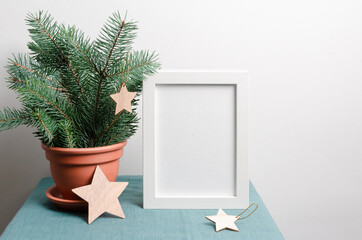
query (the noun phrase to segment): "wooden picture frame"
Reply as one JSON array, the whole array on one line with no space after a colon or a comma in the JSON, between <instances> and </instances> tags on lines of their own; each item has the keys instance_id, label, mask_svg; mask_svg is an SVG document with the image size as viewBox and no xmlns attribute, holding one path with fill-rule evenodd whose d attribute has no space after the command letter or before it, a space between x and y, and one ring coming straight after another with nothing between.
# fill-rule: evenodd
<instances>
[{"instance_id":1,"label":"wooden picture frame","mask_svg":"<svg viewBox=\"0 0 362 240\"><path fill-rule=\"evenodd\" d=\"M225 209L246 208L249 204L248 151L248 125L247 121L248 105L248 73L242 70L212 71L192 71L170 70L168 71L161 71L144 82L143 107L143 205L144 209L212 209L221 208Z\"/></svg>"}]
</instances>

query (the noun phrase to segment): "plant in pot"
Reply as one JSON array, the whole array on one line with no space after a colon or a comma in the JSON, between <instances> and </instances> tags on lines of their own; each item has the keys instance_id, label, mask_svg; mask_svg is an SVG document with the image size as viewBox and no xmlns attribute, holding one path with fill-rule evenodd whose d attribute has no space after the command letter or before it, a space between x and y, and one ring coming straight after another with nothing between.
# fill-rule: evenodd
<instances>
[{"instance_id":1,"label":"plant in pot","mask_svg":"<svg viewBox=\"0 0 362 240\"><path fill-rule=\"evenodd\" d=\"M10 76L8 80L10 89L14 90L18 95L22 105L21 109L6 108L0 111L0 131L11 129L23 124L37 128L35 135L41 139L42 146L50 163L51 173L58 189L65 199L79 199L70 189L89 184L97 164L110 181L115 181L117 176L119 160L123 153L123 148L126 144L126 140L134 134L137 128L139 119L136 112L130 107L115 113L116 103L111 96L122 89L138 95L142 91L143 81L149 76L155 73L160 66L155 52L131 50L136 34L137 27L134 21L125 21L117 12L111 16L103 27L99 36L95 41L91 41L83 32L74 26L59 24L47 13L41 11L36 14L28 14L26 20L32 41L27 44L31 54L19 54L9 61L7 68ZM129 99L133 107L137 107L137 99Z\"/></svg>"}]
</instances>

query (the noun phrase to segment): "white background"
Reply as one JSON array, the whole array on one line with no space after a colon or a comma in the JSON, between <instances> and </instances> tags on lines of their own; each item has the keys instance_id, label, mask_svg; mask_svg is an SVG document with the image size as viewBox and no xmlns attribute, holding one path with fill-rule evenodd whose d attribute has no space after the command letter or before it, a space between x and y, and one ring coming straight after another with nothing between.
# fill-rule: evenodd
<instances>
[{"instance_id":1,"label":"white background","mask_svg":"<svg viewBox=\"0 0 362 240\"><path fill-rule=\"evenodd\" d=\"M0 1L0 106L17 106L16 96L6 87L4 80L7 75L4 68L11 53L25 52L28 36L23 19L28 11L49 10L58 21L77 25L94 38L107 17L115 10L128 11L128 15L139 21L139 35L135 47L139 49L155 49L160 54L164 69L229 69L242 68L250 71L249 111L249 158L251 178L286 239L360 239L362 220L362 146L362 2L357 0L332 1L322 0L286 1L280 0L268 1L236 0L211 1L193 0L171 1L164 0L142 1L75 1L32 1L20 0L16 1ZM39 143L30 133L35 130L22 127L15 130L0 133L0 231L6 225L41 178L49 175L48 164ZM120 174L142 174L141 129L130 139L120 165Z\"/></svg>"}]
</instances>

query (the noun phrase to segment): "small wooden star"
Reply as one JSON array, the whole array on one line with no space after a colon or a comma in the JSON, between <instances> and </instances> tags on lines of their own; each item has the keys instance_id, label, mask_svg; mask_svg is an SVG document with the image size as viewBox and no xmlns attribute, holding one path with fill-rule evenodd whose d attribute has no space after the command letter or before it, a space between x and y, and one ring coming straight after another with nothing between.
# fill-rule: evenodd
<instances>
[{"instance_id":1,"label":"small wooden star","mask_svg":"<svg viewBox=\"0 0 362 240\"><path fill-rule=\"evenodd\" d=\"M121 218L125 218L123 211L119 202L118 198L128 185L128 182L109 182L99 166L97 166L91 184L85 186L72 189L73 192L83 199L88 202L88 223L90 224L102 214L105 212L112 214Z\"/></svg>"},{"instance_id":2,"label":"small wooden star","mask_svg":"<svg viewBox=\"0 0 362 240\"><path fill-rule=\"evenodd\" d=\"M131 101L133 100L137 93L135 92L129 92L125 84L123 84L120 90L120 92L110 95L110 96L116 103L116 107L115 114L117 114L123 110L127 110L128 112L132 112L132 110Z\"/></svg>"},{"instance_id":3,"label":"small wooden star","mask_svg":"<svg viewBox=\"0 0 362 240\"><path fill-rule=\"evenodd\" d=\"M228 215L221 209L219 209L217 215L211 216L206 216L207 219L215 223L216 232L226 229L232 230L235 231L239 231L235 223L239 218L240 217L229 215Z\"/></svg>"}]
</instances>

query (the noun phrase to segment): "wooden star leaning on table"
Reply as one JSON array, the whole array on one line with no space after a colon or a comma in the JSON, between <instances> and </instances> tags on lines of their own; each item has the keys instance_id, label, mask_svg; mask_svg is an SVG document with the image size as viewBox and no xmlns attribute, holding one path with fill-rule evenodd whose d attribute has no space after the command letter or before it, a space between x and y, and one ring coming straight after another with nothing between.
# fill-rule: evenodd
<instances>
[{"instance_id":1,"label":"wooden star leaning on table","mask_svg":"<svg viewBox=\"0 0 362 240\"><path fill-rule=\"evenodd\" d=\"M125 216L119 201L118 198L126 188L129 182L109 182L99 166L97 166L91 183L92 184L72 189L73 192L83 199L88 202L88 224L92 223L96 219L105 212L112 214L121 218L125 218Z\"/></svg>"}]
</instances>

